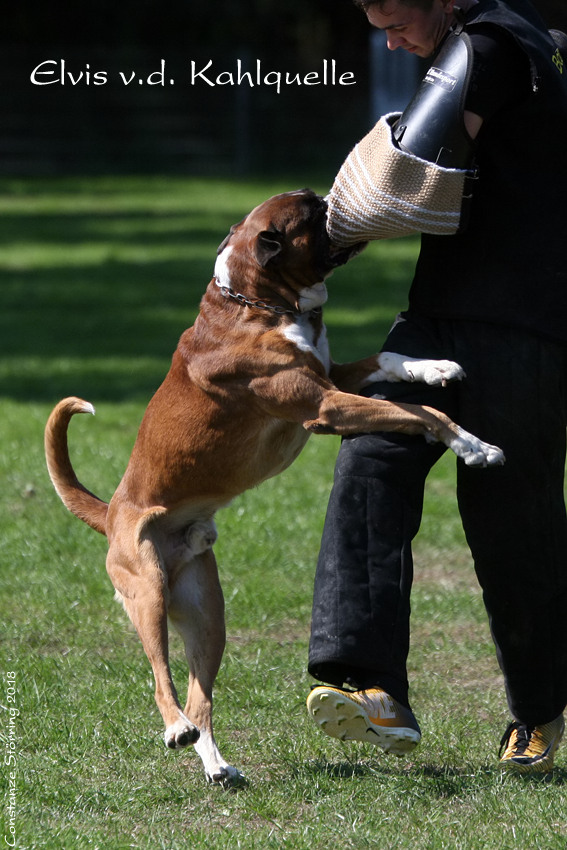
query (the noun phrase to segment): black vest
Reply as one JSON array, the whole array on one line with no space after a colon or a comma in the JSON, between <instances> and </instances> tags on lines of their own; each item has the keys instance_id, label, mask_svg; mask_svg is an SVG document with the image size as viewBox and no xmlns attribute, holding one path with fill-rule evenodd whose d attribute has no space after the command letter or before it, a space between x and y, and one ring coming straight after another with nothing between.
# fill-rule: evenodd
<instances>
[{"instance_id":1,"label":"black vest","mask_svg":"<svg viewBox=\"0 0 567 850\"><path fill-rule=\"evenodd\" d=\"M567 62L563 65L555 44L532 6L525 0L482 0L467 13L465 28L474 40L475 24L490 24L501 28L511 35L529 58L532 87L520 104L505 110L484 123L479 134L476 158L479 170L466 231L455 236L422 236L421 250L410 294L410 308L432 317L475 320L518 327L567 342Z\"/></svg>"}]
</instances>

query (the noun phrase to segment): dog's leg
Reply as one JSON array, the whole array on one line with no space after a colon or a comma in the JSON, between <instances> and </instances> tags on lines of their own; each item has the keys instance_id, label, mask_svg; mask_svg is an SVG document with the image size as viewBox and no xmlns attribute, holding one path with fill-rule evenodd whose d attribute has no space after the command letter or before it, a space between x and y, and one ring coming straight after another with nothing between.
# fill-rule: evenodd
<instances>
[{"instance_id":1,"label":"dog's leg","mask_svg":"<svg viewBox=\"0 0 567 850\"><path fill-rule=\"evenodd\" d=\"M107 560L107 570L117 592L117 597L123 604L139 636L153 671L156 686L155 700L166 727L165 742L168 747L173 749L187 746L197 740L199 732L183 713L174 686L169 665L168 652L167 610L168 598L167 580L156 549L151 540L147 539L138 543L135 553L128 554L113 544L110 548Z\"/></svg>"},{"instance_id":2,"label":"dog's leg","mask_svg":"<svg viewBox=\"0 0 567 850\"><path fill-rule=\"evenodd\" d=\"M213 735L212 712L212 696L213 686L223 655L225 643L224 600L219 579L215 556L210 548L200 554L196 555L182 571L171 588L170 619L183 638L189 669L189 683L187 701L184 713L198 727L199 735L195 748L203 763L208 781L226 786L240 777L239 771L230 765L222 758Z\"/></svg>"},{"instance_id":3,"label":"dog's leg","mask_svg":"<svg viewBox=\"0 0 567 850\"><path fill-rule=\"evenodd\" d=\"M501 449L482 441L459 426L444 414L430 407L368 398L332 390L325 392L318 407L317 418L310 421L304 419L303 426L312 433L346 435L358 433L381 431L411 434L421 434L430 442L442 442L469 466L490 466L504 463L504 455Z\"/></svg>"}]
</instances>

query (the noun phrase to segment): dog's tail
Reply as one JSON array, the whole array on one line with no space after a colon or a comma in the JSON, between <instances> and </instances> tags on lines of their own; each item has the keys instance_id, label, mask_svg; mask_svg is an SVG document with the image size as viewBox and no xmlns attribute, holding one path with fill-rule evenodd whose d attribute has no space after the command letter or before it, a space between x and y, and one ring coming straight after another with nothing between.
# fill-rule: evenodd
<instances>
[{"instance_id":1,"label":"dog's tail","mask_svg":"<svg viewBox=\"0 0 567 850\"><path fill-rule=\"evenodd\" d=\"M45 451L48 470L55 489L66 507L79 518L100 533L105 534L108 505L85 488L78 480L73 469L69 456L67 437L68 426L72 416L77 413L89 413L94 415L95 411L91 404L76 397L69 397L60 401L52 411L45 428Z\"/></svg>"}]
</instances>

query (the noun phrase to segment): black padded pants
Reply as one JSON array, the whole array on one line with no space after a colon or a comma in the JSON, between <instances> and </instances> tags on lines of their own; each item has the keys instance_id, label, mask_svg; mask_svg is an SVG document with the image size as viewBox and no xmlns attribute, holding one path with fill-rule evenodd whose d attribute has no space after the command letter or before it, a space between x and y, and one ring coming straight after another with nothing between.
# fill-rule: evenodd
<instances>
[{"instance_id":1,"label":"black padded pants","mask_svg":"<svg viewBox=\"0 0 567 850\"><path fill-rule=\"evenodd\" d=\"M383 349L420 357L453 359L463 365L467 380L439 389L411 383L375 384L364 394L406 402L428 404L443 411L469 431L504 450L507 462L503 467L469 468L458 460L457 488L459 509L484 600L512 715L529 724L547 723L561 713L567 702L567 521L563 496L567 410L567 347L514 329L476 323L435 321L405 314L393 328ZM411 543L420 526L425 478L446 448L417 437L381 433L346 438L340 448L315 580L309 671L315 678L340 686L346 681L360 688L379 685L401 702L409 705L406 663L409 646L410 595L413 573Z\"/></svg>"}]
</instances>

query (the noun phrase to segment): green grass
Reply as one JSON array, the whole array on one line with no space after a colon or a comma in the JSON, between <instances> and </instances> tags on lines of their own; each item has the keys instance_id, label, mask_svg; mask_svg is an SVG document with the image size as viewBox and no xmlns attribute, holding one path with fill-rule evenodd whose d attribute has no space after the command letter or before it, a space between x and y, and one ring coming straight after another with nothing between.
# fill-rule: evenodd
<instances>
[{"instance_id":1,"label":"green grass","mask_svg":"<svg viewBox=\"0 0 567 850\"><path fill-rule=\"evenodd\" d=\"M430 478L423 526L417 541L410 667L413 703L424 731L423 743L408 760L391 759L365 745L345 745L323 737L306 716L304 701L311 682L305 671L313 574L338 441L314 437L292 469L238 499L218 517L220 538L216 547L227 604L228 644L215 692L216 733L223 755L247 774L248 786L231 792L205 785L201 764L192 752L165 752L150 670L139 642L118 604L104 570L105 541L65 511L50 485L43 460L42 431L52 403L67 394L79 394L96 404L97 418L77 417L71 428L72 455L81 481L107 499L123 472L146 403L163 376L180 332L192 321L212 269L216 248L231 224L268 195L301 183L233 183L182 179L5 181L0 184L2 307L0 318L0 527L1 705L17 708L15 767L1 760L0 841L6 834L9 770L16 770L16 846L23 848L318 848L337 847L430 850L468 848L564 848L567 842L566 771L564 750L552 777L535 781L501 776L495 766L497 742L508 719L482 603L455 508L453 459L446 454ZM345 359L375 351L404 301L417 243L405 240L375 245L332 278L326 316L335 357ZM181 689L186 675L180 644L173 642L173 671ZM16 673L15 703L8 703L7 670ZM2 710L2 737L8 742L8 713Z\"/></svg>"}]
</instances>

